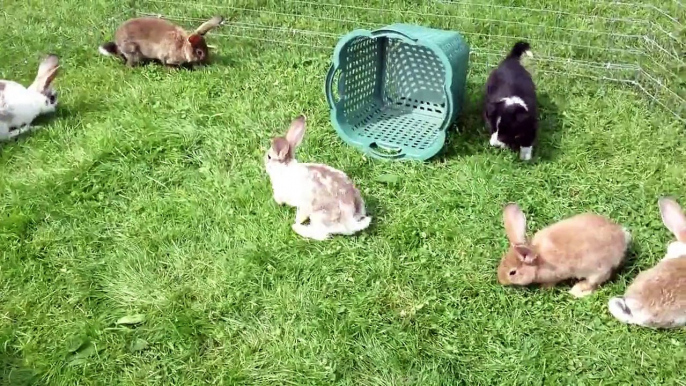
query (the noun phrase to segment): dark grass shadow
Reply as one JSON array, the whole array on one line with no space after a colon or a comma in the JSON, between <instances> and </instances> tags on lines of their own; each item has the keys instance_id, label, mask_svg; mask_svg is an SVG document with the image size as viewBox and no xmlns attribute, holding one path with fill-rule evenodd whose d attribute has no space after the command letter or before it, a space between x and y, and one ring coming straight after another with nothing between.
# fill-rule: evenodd
<instances>
[{"instance_id":1,"label":"dark grass shadow","mask_svg":"<svg viewBox=\"0 0 686 386\"><path fill-rule=\"evenodd\" d=\"M467 93L466 102L455 123L449 128L445 145L441 152L437 155L436 159L443 161L451 158L458 157L470 156L497 150L490 147L488 143L489 139L488 130L482 118L482 110L484 101L483 86L476 84L470 84L467 88Z\"/></svg>"},{"instance_id":2,"label":"dark grass shadow","mask_svg":"<svg viewBox=\"0 0 686 386\"><path fill-rule=\"evenodd\" d=\"M7 347L0 349L0 385L24 386L37 385L39 376L37 371L25 366L24 361L17 350Z\"/></svg>"},{"instance_id":3,"label":"dark grass shadow","mask_svg":"<svg viewBox=\"0 0 686 386\"><path fill-rule=\"evenodd\" d=\"M238 63L236 55L224 54L225 55L212 54L210 57L209 63L204 66L205 67L219 66L226 67L235 67Z\"/></svg>"},{"instance_id":4,"label":"dark grass shadow","mask_svg":"<svg viewBox=\"0 0 686 386\"><path fill-rule=\"evenodd\" d=\"M364 234L371 236L378 234L380 219L385 218L388 214L387 212L376 197L371 195L366 195L364 198L366 212L368 216L372 217L372 220L368 228L362 231L357 233L357 236Z\"/></svg>"},{"instance_id":5,"label":"dark grass shadow","mask_svg":"<svg viewBox=\"0 0 686 386\"><path fill-rule=\"evenodd\" d=\"M640 247L639 247L633 243L631 243L628 249L624 260L617 269L613 272L612 276L608 279L607 283L612 283L616 282L619 278L624 276L630 273L634 273L631 279L637 275L641 270L640 258L641 254Z\"/></svg>"},{"instance_id":6,"label":"dark grass shadow","mask_svg":"<svg viewBox=\"0 0 686 386\"><path fill-rule=\"evenodd\" d=\"M539 123L538 138L534 150L534 158L543 162L552 161L559 157L561 153L561 143L562 134L561 115L558 104L547 92L540 92L538 95Z\"/></svg>"},{"instance_id":7,"label":"dark grass shadow","mask_svg":"<svg viewBox=\"0 0 686 386\"><path fill-rule=\"evenodd\" d=\"M178 65L166 65L158 59L152 59L150 58L142 59L132 68L143 68L153 66L167 69L170 71L198 71L205 68L219 65L222 66L232 66L237 63L234 57L227 55L217 55L215 54L210 56L209 62L205 63L192 64L186 63ZM116 64L126 67L126 62L120 58L116 58Z\"/></svg>"}]
</instances>

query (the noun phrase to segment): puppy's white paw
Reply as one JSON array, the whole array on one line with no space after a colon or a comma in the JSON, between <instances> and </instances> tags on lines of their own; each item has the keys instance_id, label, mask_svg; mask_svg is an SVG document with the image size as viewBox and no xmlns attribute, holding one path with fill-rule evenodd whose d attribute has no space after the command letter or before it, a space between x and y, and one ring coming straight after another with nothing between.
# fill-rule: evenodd
<instances>
[{"instance_id":1,"label":"puppy's white paw","mask_svg":"<svg viewBox=\"0 0 686 386\"><path fill-rule=\"evenodd\" d=\"M531 160L532 156L532 148L531 146L529 147L521 147L520 150L520 159L524 161L528 161Z\"/></svg>"},{"instance_id":2,"label":"puppy's white paw","mask_svg":"<svg viewBox=\"0 0 686 386\"><path fill-rule=\"evenodd\" d=\"M498 139L498 133L496 132L492 134L492 135L489 142L491 146L502 148L505 148L506 146L505 144Z\"/></svg>"}]
</instances>

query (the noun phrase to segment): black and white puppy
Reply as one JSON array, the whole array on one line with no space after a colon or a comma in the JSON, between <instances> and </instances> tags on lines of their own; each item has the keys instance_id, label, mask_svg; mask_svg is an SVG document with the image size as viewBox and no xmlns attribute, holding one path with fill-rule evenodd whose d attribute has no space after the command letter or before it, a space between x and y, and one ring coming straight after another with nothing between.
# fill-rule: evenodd
<instances>
[{"instance_id":1,"label":"black and white puppy","mask_svg":"<svg viewBox=\"0 0 686 386\"><path fill-rule=\"evenodd\" d=\"M490 145L503 148L509 147L514 150L519 150L521 159L527 161L531 159L533 145L536 139L538 128L537 103L535 86L530 74L521 63L522 55L532 56L529 43L521 41L516 43L508 55L489 76L486 85L486 95L483 115L491 134Z\"/></svg>"}]
</instances>

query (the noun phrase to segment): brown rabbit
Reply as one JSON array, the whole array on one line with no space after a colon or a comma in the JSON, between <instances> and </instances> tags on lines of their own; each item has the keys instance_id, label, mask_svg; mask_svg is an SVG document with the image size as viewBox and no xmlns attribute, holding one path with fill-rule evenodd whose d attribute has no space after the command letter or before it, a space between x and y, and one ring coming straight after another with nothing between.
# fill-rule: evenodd
<instances>
[{"instance_id":1,"label":"brown rabbit","mask_svg":"<svg viewBox=\"0 0 686 386\"><path fill-rule=\"evenodd\" d=\"M504 285L526 285L537 283L548 287L569 279L580 279L569 292L574 296L581 297L592 294L599 285L608 280L614 270L622 263L631 237L627 230L604 217L593 213L579 214L546 227L535 234L530 243L526 236L526 219L524 214L516 204L508 204L504 209L504 220L507 236L510 242L510 248L498 267L498 281Z\"/></svg>"},{"instance_id":2,"label":"brown rabbit","mask_svg":"<svg viewBox=\"0 0 686 386\"><path fill-rule=\"evenodd\" d=\"M654 267L639 274L628 288L623 296L611 298L608 304L610 313L620 322L654 328L674 328L686 325L686 217L677 202L669 198L661 198L658 202L663 222L668 229L673 233L677 240L669 245L665 257Z\"/></svg>"},{"instance_id":3,"label":"brown rabbit","mask_svg":"<svg viewBox=\"0 0 686 386\"><path fill-rule=\"evenodd\" d=\"M144 17L131 19L122 24L116 31L114 42L105 43L99 47L99 53L108 56L116 55L123 58L128 66L134 66L144 60L158 60L163 64L173 66L204 64L208 63L209 57L209 50L204 38L205 34L222 23L224 19L220 16L215 16L203 24L191 33L167 20L153 17Z\"/></svg>"}]
</instances>

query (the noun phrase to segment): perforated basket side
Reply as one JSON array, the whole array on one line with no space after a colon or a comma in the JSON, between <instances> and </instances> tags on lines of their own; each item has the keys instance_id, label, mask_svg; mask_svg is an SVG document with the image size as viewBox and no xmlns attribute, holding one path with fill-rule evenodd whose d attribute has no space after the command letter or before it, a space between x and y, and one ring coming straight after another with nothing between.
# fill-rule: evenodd
<instances>
[{"instance_id":1,"label":"perforated basket side","mask_svg":"<svg viewBox=\"0 0 686 386\"><path fill-rule=\"evenodd\" d=\"M418 45L411 45L396 39L389 39L385 57L386 65L383 99L384 105L398 109L405 109L409 113L416 113L429 115L435 117L443 117L446 113L446 94L444 89L445 77L445 70L443 64L431 49Z\"/></svg>"},{"instance_id":2,"label":"perforated basket side","mask_svg":"<svg viewBox=\"0 0 686 386\"><path fill-rule=\"evenodd\" d=\"M342 48L340 67L331 70L339 73L337 92L339 98L332 95L332 99L338 99L339 103L334 100L333 103L337 105L339 117L353 126L360 122L381 107L381 89L383 66L380 50L382 50L381 44L378 40L362 37L356 37Z\"/></svg>"},{"instance_id":3,"label":"perforated basket side","mask_svg":"<svg viewBox=\"0 0 686 386\"><path fill-rule=\"evenodd\" d=\"M344 141L377 158L390 159L428 159L441 150L445 140L445 132L455 115L453 108L453 66L436 42L459 38L459 35L452 34L417 26L394 25L398 30L387 28L374 31L357 30L343 37L336 46L332 65L327 76L326 91L331 109L332 124ZM338 81L338 99L334 94L334 82Z\"/></svg>"}]
</instances>

